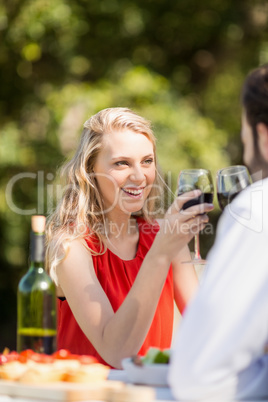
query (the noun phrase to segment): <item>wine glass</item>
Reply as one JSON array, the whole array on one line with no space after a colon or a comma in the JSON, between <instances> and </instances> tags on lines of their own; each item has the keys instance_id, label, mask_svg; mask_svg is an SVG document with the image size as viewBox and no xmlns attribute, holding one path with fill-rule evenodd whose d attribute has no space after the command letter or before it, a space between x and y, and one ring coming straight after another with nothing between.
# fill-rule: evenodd
<instances>
[{"instance_id":1,"label":"wine glass","mask_svg":"<svg viewBox=\"0 0 268 402\"><path fill-rule=\"evenodd\" d=\"M213 203L213 196L214 192L212 176L210 171L205 169L185 169L180 172L178 180L178 195L192 190L199 189L203 192L201 195L184 203L182 209L186 209L194 205L205 203ZM206 260L202 259L200 252L199 238L199 234L196 234L194 238L194 256L192 260L183 263L206 264Z\"/></svg>"},{"instance_id":2,"label":"wine glass","mask_svg":"<svg viewBox=\"0 0 268 402\"><path fill-rule=\"evenodd\" d=\"M221 169L217 172L216 184L217 188L217 196L219 205L222 211L223 211L226 206L244 189L252 183L251 177L246 167L242 165L235 165L237 166L232 166Z\"/></svg>"}]
</instances>

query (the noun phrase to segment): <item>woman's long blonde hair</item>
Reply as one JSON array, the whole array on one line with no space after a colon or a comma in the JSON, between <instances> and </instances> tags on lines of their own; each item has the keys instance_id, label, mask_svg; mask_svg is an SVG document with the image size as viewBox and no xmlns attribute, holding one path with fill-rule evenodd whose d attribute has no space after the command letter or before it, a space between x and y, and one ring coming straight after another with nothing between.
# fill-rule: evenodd
<instances>
[{"instance_id":1,"label":"woman's long blonde hair","mask_svg":"<svg viewBox=\"0 0 268 402\"><path fill-rule=\"evenodd\" d=\"M105 108L85 122L79 146L73 158L61 168L61 176L65 177L66 184L63 196L55 210L47 220L46 240L46 268L57 285L56 267L66 256L70 242L75 239L82 238L93 233L100 246L100 253L105 252L104 237L105 217L102 200L94 175L94 166L103 143L103 135L113 131L127 129L145 135L153 144L155 161L156 163L155 139L150 122L141 117L128 108ZM159 201L162 194L162 180L156 168L156 177L145 206L138 214L150 223L156 216Z\"/></svg>"}]
</instances>

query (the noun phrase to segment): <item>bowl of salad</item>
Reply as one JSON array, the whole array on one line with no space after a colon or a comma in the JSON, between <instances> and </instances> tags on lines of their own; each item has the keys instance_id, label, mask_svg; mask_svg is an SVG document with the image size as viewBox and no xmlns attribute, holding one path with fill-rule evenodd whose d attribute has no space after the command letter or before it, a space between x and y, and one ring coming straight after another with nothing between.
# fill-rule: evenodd
<instances>
[{"instance_id":1,"label":"bowl of salad","mask_svg":"<svg viewBox=\"0 0 268 402\"><path fill-rule=\"evenodd\" d=\"M156 386L160 386L164 387L168 385L167 380L167 376L169 367L170 353L170 349L166 349L162 350L158 348L151 347L148 351L145 356L140 356L138 355L130 358L126 358L122 360L122 366L126 373L127 378L129 382L137 384L143 384Z\"/></svg>"}]
</instances>

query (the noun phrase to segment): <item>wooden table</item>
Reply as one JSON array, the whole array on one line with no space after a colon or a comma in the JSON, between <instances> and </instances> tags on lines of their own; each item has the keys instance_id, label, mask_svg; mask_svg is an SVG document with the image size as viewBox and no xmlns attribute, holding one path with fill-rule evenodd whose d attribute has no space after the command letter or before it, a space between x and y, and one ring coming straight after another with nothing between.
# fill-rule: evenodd
<instances>
[{"instance_id":1,"label":"wooden table","mask_svg":"<svg viewBox=\"0 0 268 402\"><path fill-rule=\"evenodd\" d=\"M100 385L60 383L54 384L32 385L28 385L16 383L10 383L0 380L0 402L74 402L78 401L97 402L150 402L154 401L169 402L174 401L169 387L156 387L131 384L128 380L124 370L111 370L107 381Z\"/></svg>"}]
</instances>

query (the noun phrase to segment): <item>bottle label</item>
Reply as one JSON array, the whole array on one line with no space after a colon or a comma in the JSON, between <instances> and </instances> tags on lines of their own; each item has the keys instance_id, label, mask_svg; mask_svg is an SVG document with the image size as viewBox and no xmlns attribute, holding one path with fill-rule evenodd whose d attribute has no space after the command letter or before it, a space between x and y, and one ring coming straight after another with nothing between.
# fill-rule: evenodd
<instances>
[{"instance_id":1,"label":"bottle label","mask_svg":"<svg viewBox=\"0 0 268 402\"><path fill-rule=\"evenodd\" d=\"M19 335L32 336L42 336L40 337L49 336L55 336L57 333L56 329L38 328L20 328L18 329L18 333Z\"/></svg>"}]
</instances>

